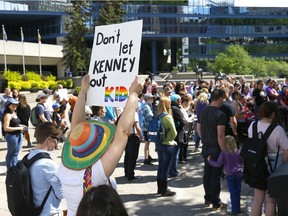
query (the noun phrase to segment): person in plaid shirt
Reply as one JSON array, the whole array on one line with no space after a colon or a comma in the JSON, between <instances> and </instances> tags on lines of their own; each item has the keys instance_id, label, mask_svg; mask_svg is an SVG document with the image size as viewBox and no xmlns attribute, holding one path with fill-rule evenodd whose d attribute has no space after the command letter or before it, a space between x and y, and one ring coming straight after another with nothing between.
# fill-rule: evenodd
<instances>
[{"instance_id":1,"label":"person in plaid shirt","mask_svg":"<svg viewBox=\"0 0 288 216\"><path fill-rule=\"evenodd\" d=\"M152 162L153 160L149 153L149 144L150 144L148 140L148 125L151 120L152 120L153 116L152 108L152 104L154 97L151 93L146 93L144 96L145 103L143 104L141 108L141 112L143 117L143 130L145 143L144 150L144 164L149 165L153 165Z\"/></svg>"}]
</instances>

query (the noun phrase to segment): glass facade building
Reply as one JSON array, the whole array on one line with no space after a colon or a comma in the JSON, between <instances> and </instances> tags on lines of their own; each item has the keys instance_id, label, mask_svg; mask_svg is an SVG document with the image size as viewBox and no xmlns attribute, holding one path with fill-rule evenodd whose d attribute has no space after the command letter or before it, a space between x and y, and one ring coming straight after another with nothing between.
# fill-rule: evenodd
<instances>
[{"instance_id":1,"label":"glass facade building","mask_svg":"<svg viewBox=\"0 0 288 216\"><path fill-rule=\"evenodd\" d=\"M224 51L227 46L231 44L238 44L244 46L250 55L259 57L272 58L278 60L288 60L288 8L234 7L234 0L196 0L178 1L168 4L158 1L148 0L150 1L142 1L142 5L137 1L130 1L122 7L127 11L123 18L123 22L143 19L143 32L140 65L140 72L144 73L148 71L155 73L158 71L169 71L179 63L183 63L185 58L187 64L192 59L203 63L207 60L213 60L218 53ZM20 36L18 29L22 26L24 30L25 40L32 41L37 41L36 29L40 29L41 35L43 35L43 43L57 43L57 38L65 35L64 26L66 11L70 9L70 3L66 0L43 0L39 1L0 1L0 19L9 34L10 39L19 40ZM87 40L91 42L93 38L93 32L94 26L93 21L99 14L99 10L103 4L96 1L92 4L94 12L91 21L88 25L91 30L91 34L87 36ZM179 62L179 57L183 57L183 62Z\"/></svg>"}]
</instances>

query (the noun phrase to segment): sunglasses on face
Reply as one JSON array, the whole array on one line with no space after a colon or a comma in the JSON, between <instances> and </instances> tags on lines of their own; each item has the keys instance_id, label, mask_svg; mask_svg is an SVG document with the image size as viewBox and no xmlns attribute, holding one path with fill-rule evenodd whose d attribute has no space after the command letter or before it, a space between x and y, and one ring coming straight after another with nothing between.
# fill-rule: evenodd
<instances>
[{"instance_id":1,"label":"sunglasses on face","mask_svg":"<svg viewBox=\"0 0 288 216\"><path fill-rule=\"evenodd\" d=\"M50 136L51 138L55 140L57 144L59 143L60 139L59 137L54 136Z\"/></svg>"}]
</instances>

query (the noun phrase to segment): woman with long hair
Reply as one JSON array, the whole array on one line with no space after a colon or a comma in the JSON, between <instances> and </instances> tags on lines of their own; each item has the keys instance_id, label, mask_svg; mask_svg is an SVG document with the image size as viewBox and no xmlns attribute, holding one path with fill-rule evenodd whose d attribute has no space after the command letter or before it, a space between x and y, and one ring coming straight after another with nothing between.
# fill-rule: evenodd
<instances>
[{"instance_id":1,"label":"woman with long hair","mask_svg":"<svg viewBox=\"0 0 288 216\"><path fill-rule=\"evenodd\" d=\"M19 101L20 100L19 95L20 97L19 91L17 89L13 89L12 92L12 96L15 100Z\"/></svg>"},{"instance_id":2,"label":"woman with long hair","mask_svg":"<svg viewBox=\"0 0 288 216\"><path fill-rule=\"evenodd\" d=\"M11 166L16 166L16 165L18 161L18 156L22 146L22 132L28 128L24 125L20 125L20 120L17 115L16 111L17 105L20 103L13 98L9 98L5 104L5 107L2 121L3 129L2 133L5 137L7 144L6 166L8 170Z\"/></svg>"},{"instance_id":3,"label":"woman with long hair","mask_svg":"<svg viewBox=\"0 0 288 216\"><path fill-rule=\"evenodd\" d=\"M284 162L288 161L288 139L286 134L283 128L279 125L277 125L267 140L268 153L268 157L271 162L271 167L275 167L275 163L277 165L276 168ZM257 132L260 133L260 132L264 134L269 126L273 123L277 124L279 123L279 111L277 103L271 101L267 101L262 104L259 109L259 113L260 120L255 122L251 123L248 130L248 137L252 137L253 133L253 125L257 123ZM265 214L271 216L276 216L276 203L274 198L270 197L266 190L262 190L260 189L254 188L254 197L252 206L251 211L251 215L256 216L261 216L262 212L262 207L265 199ZM279 156L277 157L278 151L279 149Z\"/></svg>"},{"instance_id":4,"label":"woman with long hair","mask_svg":"<svg viewBox=\"0 0 288 216\"><path fill-rule=\"evenodd\" d=\"M167 97L163 97L159 100L158 109L158 115L165 113L166 115L160 119L166 132L166 136L164 140L160 143L157 144L157 149L159 165L158 164L157 179L157 183L158 189L157 193L162 195L160 196L172 196L176 193L171 191L167 188L167 184L168 172L172 158L174 150L174 146L177 143L173 140L176 138L177 133L172 115L171 104L171 100Z\"/></svg>"},{"instance_id":5,"label":"woman with long hair","mask_svg":"<svg viewBox=\"0 0 288 216\"><path fill-rule=\"evenodd\" d=\"M19 102L20 102L16 110L18 118L20 119L20 123L26 126L27 128L27 130L23 131L23 134L25 138L27 141L27 147L31 147L32 145L30 138L30 135L28 130L29 126L29 121L31 110L30 106L27 102L26 96L22 94L20 94L19 97Z\"/></svg>"},{"instance_id":6,"label":"woman with long hair","mask_svg":"<svg viewBox=\"0 0 288 216\"><path fill-rule=\"evenodd\" d=\"M209 105L208 100L208 94L204 92L203 92L199 94L196 101L195 102L194 110L197 117L196 121L194 123L194 136L193 138L195 142L195 149L192 151L197 152L198 152L198 150L200 143L201 140L199 135L197 131L197 123L200 113L202 110L204 108Z\"/></svg>"}]
</instances>

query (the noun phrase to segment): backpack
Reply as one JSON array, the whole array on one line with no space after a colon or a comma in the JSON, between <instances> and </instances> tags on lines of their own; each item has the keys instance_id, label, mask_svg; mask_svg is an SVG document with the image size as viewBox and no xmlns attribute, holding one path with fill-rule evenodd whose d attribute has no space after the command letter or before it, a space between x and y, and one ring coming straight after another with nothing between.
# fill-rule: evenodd
<instances>
[{"instance_id":1,"label":"backpack","mask_svg":"<svg viewBox=\"0 0 288 216\"><path fill-rule=\"evenodd\" d=\"M148 128L148 141L153 142L157 144L158 144L165 140L167 132L166 132L161 120L163 119L161 118L167 115L167 113L162 113L158 116L154 116L150 122L149 121Z\"/></svg>"},{"instance_id":2,"label":"backpack","mask_svg":"<svg viewBox=\"0 0 288 216\"><path fill-rule=\"evenodd\" d=\"M278 150L275 166L272 170L271 164L268 157L267 142L266 142L270 135L277 125L275 124L270 124L264 134L261 132L257 133L257 121L255 121L252 126L253 128L252 138L247 138L242 147L240 154L242 158L244 168L243 172L244 180L250 187L255 188L262 190L267 190L267 183L266 181L270 174L275 170L277 163L279 151L279 147Z\"/></svg>"},{"instance_id":3,"label":"backpack","mask_svg":"<svg viewBox=\"0 0 288 216\"><path fill-rule=\"evenodd\" d=\"M39 105L37 104L36 106L32 108L30 116L30 120L33 126L37 127L41 122L40 121L36 114L36 107Z\"/></svg>"},{"instance_id":4,"label":"backpack","mask_svg":"<svg viewBox=\"0 0 288 216\"><path fill-rule=\"evenodd\" d=\"M29 160L28 159L28 154L24 156L23 160L18 162L16 166L9 168L7 172L6 183L6 189L8 206L10 213L14 216L21 216L25 215L34 216L39 216L42 211L45 204L52 189L52 185L46 194L44 199L39 207L34 207L33 196L33 192L30 179L29 172L29 168L35 161L44 158L52 159L51 158L48 153L41 152L36 155Z\"/></svg>"}]
</instances>

